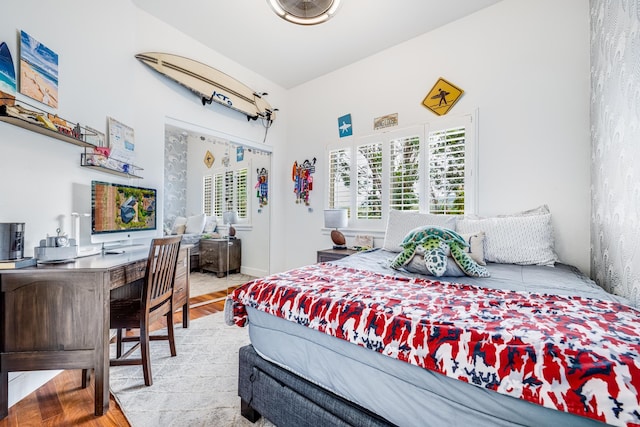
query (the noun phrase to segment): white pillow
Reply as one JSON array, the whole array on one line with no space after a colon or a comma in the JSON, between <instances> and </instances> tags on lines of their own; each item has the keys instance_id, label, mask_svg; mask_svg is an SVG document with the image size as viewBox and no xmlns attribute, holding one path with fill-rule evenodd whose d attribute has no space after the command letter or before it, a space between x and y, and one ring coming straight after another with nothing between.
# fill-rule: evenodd
<instances>
[{"instance_id":1,"label":"white pillow","mask_svg":"<svg viewBox=\"0 0 640 427\"><path fill-rule=\"evenodd\" d=\"M456 229L460 233L468 233L481 231L485 232L484 256L486 261L490 262L527 265L553 265L558 259L554 249L553 232L550 213L538 214L528 212L524 215L486 218L482 219L461 219L457 221Z\"/></svg>"},{"instance_id":2,"label":"white pillow","mask_svg":"<svg viewBox=\"0 0 640 427\"><path fill-rule=\"evenodd\" d=\"M205 222L204 228L203 229L203 233L207 233L206 234L214 232L217 224L217 220L215 216L207 216Z\"/></svg>"},{"instance_id":3,"label":"white pillow","mask_svg":"<svg viewBox=\"0 0 640 427\"><path fill-rule=\"evenodd\" d=\"M390 210L389 215L383 248L393 252L401 252L402 249L400 245L408 233L415 228L428 225L454 230L456 225L456 215L443 215L422 213L411 211Z\"/></svg>"},{"instance_id":4,"label":"white pillow","mask_svg":"<svg viewBox=\"0 0 640 427\"><path fill-rule=\"evenodd\" d=\"M202 214L188 217L187 219L185 233L188 234L202 234L205 224L206 216L204 213Z\"/></svg>"},{"instance_id":5,"label":"white pillow","mask_svg":"<svg viewBox=\"0 0 640 427\"><path fill-rule=\"evenodd\" d=\"M174 221L171 231L171 235L183 234L186 227L187 222L187 218L185 217L177 216Z\"/></svg>"}]
</instances>

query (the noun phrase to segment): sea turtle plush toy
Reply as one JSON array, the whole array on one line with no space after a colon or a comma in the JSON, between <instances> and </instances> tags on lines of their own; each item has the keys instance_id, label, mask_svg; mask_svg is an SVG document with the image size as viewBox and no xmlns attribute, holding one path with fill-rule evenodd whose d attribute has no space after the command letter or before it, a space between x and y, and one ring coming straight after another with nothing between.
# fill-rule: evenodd
<instances>
[{"instance_id":1,"label":"sea turtle plush toy","mask_svg":"<svg viewBox=\"0 0 640 427\"><path fill-rule=\"evenodd\" d=\"M408 233L401 244L403 251L397 255L390 265L391 268L398 269L408 264L416 254L419 247L424 251L424 260L428 271L434 276L439 277L445 274L447 263L447 256L449 252L456 263L466 275L474 277L489 277L490 275L486 268L476 263L465 250L470 245L457 233L451 229L428 226L415 228Z\"/></svg>"}]
</instances>

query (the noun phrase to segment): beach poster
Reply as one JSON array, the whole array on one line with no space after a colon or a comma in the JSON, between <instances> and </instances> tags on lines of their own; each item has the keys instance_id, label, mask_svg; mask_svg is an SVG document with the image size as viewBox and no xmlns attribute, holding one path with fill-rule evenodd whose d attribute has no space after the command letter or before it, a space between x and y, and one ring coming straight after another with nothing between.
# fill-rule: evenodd
<instances>
[{"instance_id":1,"label":"beach poster","mask_svg":"<svg viewBox=\"0 0 640 427\"><path fill-rule=\"evenodd\" d=\"M15 105L16 85L16 78L14 64L8 47L4 41L0 45L0 105Z\"/></svg>"},{"instance_id":2,"label":"beach poster","mask_svg":"<svg viewBox=\"0 0 640 427\"><path fill-rule=\"evenodd\" d=\"M21 30L20 67L20 93L54 108L58 108L58 55L25 32Z\"/></svg>"}]
</instances>

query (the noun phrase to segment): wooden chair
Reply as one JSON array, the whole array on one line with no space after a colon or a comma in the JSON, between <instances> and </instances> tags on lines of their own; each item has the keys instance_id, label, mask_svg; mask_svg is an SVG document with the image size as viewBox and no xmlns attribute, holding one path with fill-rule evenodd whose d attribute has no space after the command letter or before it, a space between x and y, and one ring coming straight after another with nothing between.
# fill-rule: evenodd
<instances>
[{"instance_id":1,"label":"wooden chair","mask_svg":"<svg viewBox=\"0 0 640 427\"><path fill-rule=\"evenodd\" d=\"M154 239L151 243L141 295L134 298L112 299L110 303L110 329L117 329L116 358L110 360L110 366L133 365L142 364L145 385L152 385L151 367L149 353L149 340L168 340L171 356L176 356L174 335L172 295L176 266L182 236L173 236ZM166 319L167 335L150 335L150 326L163 317ZM133 360L127 357L139 346L135 346L123 354L124 342L139 342L141 357ZM139 329L139 336L123 335L123 329ZM86 387L87 375L87 370L83 370L82 385Z\"/></svg>"}]
</instances>

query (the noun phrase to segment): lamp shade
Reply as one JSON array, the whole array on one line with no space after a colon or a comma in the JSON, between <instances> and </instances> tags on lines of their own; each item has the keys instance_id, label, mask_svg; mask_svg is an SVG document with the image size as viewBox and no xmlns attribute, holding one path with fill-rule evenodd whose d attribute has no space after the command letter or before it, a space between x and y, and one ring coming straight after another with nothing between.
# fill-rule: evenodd
<instances>
[{"instance_id":1,"label":"lamp shade","mask_svg":"<svg viewBox=\"0 0 640 427\"><path fill-rule=\"evenodd\" d=\"M325 228L343 228L347 227L348 223L348 213L347 209L325 209L324 212L324 224Z\"/></svg>"},{"instance_id":2,"label":"lamp shade","mask_svg":"<svg viewBox=\"0 0 640 427\"><path fill-rule=\"evenodd\" d=\"M226 224L234 224L238 222L238 218L237 213L236 211L226 211L224 212L223 213L223 223Z\"/></svg>"}]
</instances>

